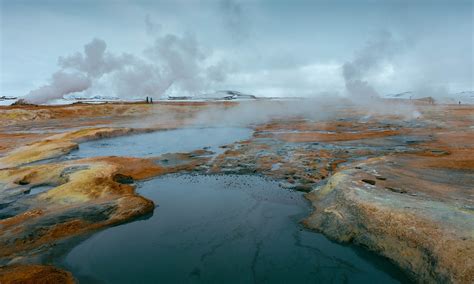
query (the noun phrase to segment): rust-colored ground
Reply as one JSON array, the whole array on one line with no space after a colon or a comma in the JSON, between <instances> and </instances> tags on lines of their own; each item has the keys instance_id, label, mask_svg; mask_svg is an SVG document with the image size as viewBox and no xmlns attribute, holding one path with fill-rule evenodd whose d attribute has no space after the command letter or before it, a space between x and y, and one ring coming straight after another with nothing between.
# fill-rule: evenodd
<instances>
[{"instance_id":1,"label":"rust-colored ground","mask_svg":"<svg viewBox=\"0 0 474 284\"><path fill-rule=\"evenodd\" d=\"M212 159L202 150L193 153L167 154L155 159L107 157L38 164L33 162L60 157L79 147L82 141L134 133L182 127L191 124L204 113L213 110L225 111L239 105L233 102L217 103L198 103L174 102L154 104L116 104L55 106L0 107L0 206L7 204L12 210L0 215L0 264L5 265L0 271L0 283L49 281L70 283L73 279L69 273L47 266L32 266L27 263L44 264L41 256L53 246L63 244L76 237L84 237L102 228L128 221L151 212L154 207L152 202L136 194L130 182L173 172L200 171L206 173L254 173L266 175L282 181L286 187L305 192L316 209L305 221L305 225L339 241L352 241L391 259L419 281L471 283L474 276L474 106L441 106L418 103L417 108L422 117L412 119L391 114L375 114L360 106L339 107L326 119L287 116L251 124L255 132L251 139L224 146L224 153ZM55 187L33 197L23 194L37 185L49 185ZM162 166L159 159L180 160L175 166Z\"/></svg>"},{"instance_id":2,"label":"rust-colored ground","mask_svg":"<svg viewBox=\"0 0 474 284\"><path fill-rule=\"evenodd\" d=\"M17 284L49 284L53 283L62 284L69 284L76 283L71 273L61 270L52 266L32 265L13 265L5 268L0 268L0 283Z\"/></svg>"}]
</instances>

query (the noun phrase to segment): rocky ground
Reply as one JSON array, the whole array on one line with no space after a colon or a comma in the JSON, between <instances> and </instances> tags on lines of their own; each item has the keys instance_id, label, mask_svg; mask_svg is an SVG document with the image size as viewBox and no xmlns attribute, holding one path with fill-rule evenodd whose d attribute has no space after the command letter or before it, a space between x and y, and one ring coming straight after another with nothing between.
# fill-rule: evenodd
<instances>
[{"instance_id":1,"label":"rocky ground","mask_svg":"<svg viewBox=\"0 0 474 284\"><path fill-rule=\"evenodd\" d=\"M21 106L0 108L0 265L0 282L74 282L72 274L47 265L53 251L60 251L75 241L103 228L129 221L152 212L155 206L152 202L136 194L133 182L168 173L194 171L205 173L252 173L266 175L281 181L285 187L307 192L307 198L313 203L314 211L303 224L341 242L353 242L387 257L400 266L419 282L438 282L471 283L474 277L474 106L443 106L419 104L415 107L422 115L416 119L379 113L367 116L370 111L360 106L339 107L325 118L299 115L269 116L265 119L243 121L255 130L251 139L223 146L223 153L215 157L203 149L191 153L169 154L154 158L102 157L66 161L59 158L80 147L82 141L134 133L182 127L196 122L211 123L201 115L211 110L224 111L238 107L236 103L174 103L155 104L118 104L55 106ZM37 194L29 193L44 187L44 191Z\"/></svg>"}]
</instances>

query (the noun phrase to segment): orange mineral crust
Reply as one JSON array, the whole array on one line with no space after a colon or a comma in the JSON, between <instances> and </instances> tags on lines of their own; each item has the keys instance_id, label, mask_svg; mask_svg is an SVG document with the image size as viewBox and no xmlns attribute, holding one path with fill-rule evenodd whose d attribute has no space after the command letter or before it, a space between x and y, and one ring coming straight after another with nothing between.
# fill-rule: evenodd
<instances>
[{"instance_id":1,"label":"orange mineral crust","mask_svg":"<svg viewBox=\"0 0 474 284\"><path fill-rule=\"evenodd\" d=\"M0 283L70 283L74 280L70 273L51 267L45 257L51 248L69 246L103 228L131 221L154 211L154 203L136 193L134 182L170 173L180 172L265 175L279 181L283 187L304 192L314 207L313 213L305 219L304 225L338 241L355 243L390 259L419 282L471 283L474 278L474 198L474 106L434 105L421 102L406 103L410 113L416 109L417 116L378 112L360 105L328 105L323 116L310 112L284 111L302 102L256 101L252 102L164 102L153 104L136 103L78 104L66 106L30 106L0 107L0 200L8 200L8 206L0 212L0 272ZM168 153L152 158L110 156L68 160L63 158L85 141L187 127L214 127L224 125L253 128L253 135L248 139L221 146L218 153L203 149L187 153ZM37 186L49 186L49 190L33 195L26 194Z\"/></svg>"},{"instance_id":2,"label":"orange mineral crust","mask_svg":"<svg viewBox=\"0 0 474 284\"><path fill-rule=\"evenodd\" d=\"M70 284L77 283L71 273L51 266L45 265L13 265L6 267L0 268L0 283L18 284L22 283L41 284L53 283L64 284Z\"/></svg>"}]
</instances>

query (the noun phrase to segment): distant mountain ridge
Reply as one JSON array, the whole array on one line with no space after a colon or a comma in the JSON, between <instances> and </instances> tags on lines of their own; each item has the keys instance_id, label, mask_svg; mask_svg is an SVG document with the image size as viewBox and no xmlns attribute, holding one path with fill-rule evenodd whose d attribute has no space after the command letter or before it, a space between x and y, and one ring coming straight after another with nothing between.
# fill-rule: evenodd
<instances>
[{"instance_id":1,"label":"distant mountain ridge","mask_svg":"<svg viewBox=\"0 0 474 284\"><path fill-rule=\"evenodd\" d=\"M250 99L257 99L257 97L253 95L247 94L242 93L238 91L228 90L220 90L212 93L208 93L196 96L169 96L168 99L171 100L229 100Z\"/></svg>"},{"instance_id":2,"label":"distant mountain ridge","mask_svg":"<svg viewBox=\"0 0 474 284\"><path fill-rule=\"evenodd\" d=\"M450 94L440 95L439 94L430 96L429 93L418 94L411 91L399 93L393 94L389 94L384 96L385 98L404 99L412 99L417 100L426 98L431 97L436 101L442 103L453 103L470 104L474 104L474 91L464 91Z\"/></svg>"}]
</instances>

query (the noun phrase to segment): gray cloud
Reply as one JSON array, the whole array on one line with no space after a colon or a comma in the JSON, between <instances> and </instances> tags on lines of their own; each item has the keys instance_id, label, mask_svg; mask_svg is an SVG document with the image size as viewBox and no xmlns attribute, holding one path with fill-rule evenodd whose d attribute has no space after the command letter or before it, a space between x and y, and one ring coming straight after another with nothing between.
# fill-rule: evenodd
<instances>
[{"instance_id":1,"label":"gray cloud","mask_svg":"<svg viewBox=\"0 0 474 284\"><path fill-rule=\"evenodd\" d=\"M146 33L151 36L155 35L159 32L161 31L161 25L157 24L154 22L149 14L147 14L145 18L145 21Z\"/></svg>"},{"instance_id":2,"label":"gray cloud","mask_svg":"<svg viewBox=\"0 0 474 284\"><path fill-rule=\"evenodd\" d=\"M244 12L244 8L241 2L237 0L223 0L219 2L221 15L224 25L229 32L230 37L237 43L241 42L249 36L248 23L250 19L246 16Z\"/></svg>"}]
</instances>

